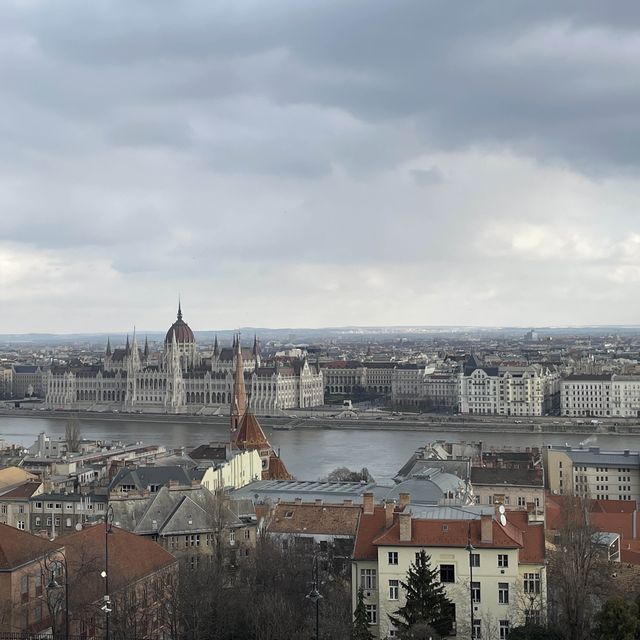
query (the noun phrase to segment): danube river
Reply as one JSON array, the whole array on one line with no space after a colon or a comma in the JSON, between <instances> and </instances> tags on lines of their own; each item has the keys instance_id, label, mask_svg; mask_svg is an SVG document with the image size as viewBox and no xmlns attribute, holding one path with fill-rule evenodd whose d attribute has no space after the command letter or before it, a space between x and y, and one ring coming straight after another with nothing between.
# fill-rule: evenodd
<instances>
[{"instance_id":1,"label":"danube river","mask_svg":"<svg viewBox=\"0 0 640 640\"><path fill-rule=\"evenodd\" d=\"M481 441L486 449L508 447L515 449L530 447L541 447L547 444L563 444L578 445L587 438L586 445L616 450L640 448L640 435L604 435L592 436L564 434L510 433L471 431L391 430L377 429L302 428L288 431L274 430L266 425L264 430L274 447L278 449L290 472L300 479L315 480L325 477L334 467L345 466L355 470L366 466L377 482L388 482L402 465L419 446L434 440L461 441ZM131 443L141 441L148 444L161 444L169 448L184 447L188 450L202 443L225 440L228 436L226 421L215 424L204 424L191 421L177 422L127 420L124 416L114 420L80 419L81 433L84 438ZM11 443L30 446L41 431L54 438L64 436L65 420L46 417L21 417L5 415L0 417L0 437Z\"/></svg>"}]
</instances>

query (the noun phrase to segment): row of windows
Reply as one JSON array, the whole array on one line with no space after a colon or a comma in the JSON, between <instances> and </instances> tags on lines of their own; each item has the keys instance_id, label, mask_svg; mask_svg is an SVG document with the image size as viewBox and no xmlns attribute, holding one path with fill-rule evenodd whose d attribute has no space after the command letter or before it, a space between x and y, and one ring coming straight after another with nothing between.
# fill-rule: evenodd
<instances>
[{"instance_id":1,"label":"row of windows","mask_svg":"<svg viewBox=\"0 0 640 640\"><path fill-rule=\"evenodd\" d=\"M378 622L378 610L376 604L365 604L367 619L369 625L376 625ZM499 640L506 640L509 634L510 626L509 620L498 620ZM475 640L482 640L482 620L474 620L472 632L472 638ZM528 616L526 611L525 614L528 622L536 623L540 621L540 616L538 611L536 616L531 612ZM389 638L397 638L397 630L392 626L389 630Z\"/></svg>"},{"instance_id":2,"label":"row of windows","mask_svg":"<svg viewBox=\"0 0 640 640\"><path fill-rule=\"evenodd\" d=\"M441 582L455 582L455 565L451 564L440 564L440 578ZM509 564L509 558L508 554L497 554L497 568L508 568ZM388 565L398 565L398 552L394 551L388 551ZM480 554L471 554L471 567L480 567ZM375 569L362 569L361 577L367 575L373 575L375 580ZM421 553L416 552L416 562ZM363 572L373 572L372 574ZM376 588L374 587L364 587L367 588Z\"/></svg>"}]
</instances>

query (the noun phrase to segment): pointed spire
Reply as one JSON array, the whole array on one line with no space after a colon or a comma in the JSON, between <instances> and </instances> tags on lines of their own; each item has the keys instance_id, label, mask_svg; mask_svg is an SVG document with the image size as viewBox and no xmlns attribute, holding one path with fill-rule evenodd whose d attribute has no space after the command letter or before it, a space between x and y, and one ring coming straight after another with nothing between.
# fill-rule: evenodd
<instances>
[{"instance_id":1,"label":"pointed spire","mask_svg":"<svg viewBox=\"0 0 640 640\"><path fill-rule=\"evenodd\" d=\"M217 334L216 334L214 342L214 348L213 352L214 356L220 355L219 354L219 346L218 341Z\"/></svg>"},{"instance_id":2,"label":"pointed spire","mask_svg":"<svg viewBox=\"0 0 640 640\"><path fill-rule=\"evenodd\" d=\"M143 356L144 354L145 359L148 358L149 354L148 336L145 336L145 342Z\"/></svg>"},{"instance_id":3,"label":"pointed spire","mask_svg":"<svg viewBox=\"0 0 640 640\"><path fill-rule=\"evenodd\" d=\"M233 434L238 428L239 424L247 409L247 400L244 376L244 365L242 355L242 350L240 344L240 333L236 339L234 339L235 353L235 364L233 394L230 409L231 425L232 441L234 441Z\"/></svg>"},{"instance_id":4,"label":"pointed spire","mask_svg":"<svg viewBox=\"0 0 640 640\"><path fill-rule=\"evenodd\" d=\"M108 339L106 349L106 354L107 356L111 356L112 354L110 342L110 338L108 336Z\"/></svg>"},{"instance_id":5,"label":"pointed spire","mask_svg":"<svg viewBox=\"0 0 640 640\"><path fill-rule=\"evenodd\" d=\"M177 313L177 320L180 321L182 320L181 301L179 296L178 312Z\"/></svg>"},{"instance_id":6,"label":"pointed spire","mask_svg":"<svg viewBox=\"0 0 640 640\"><path fill-rule=\"evenodd\" d=\"M254 333L254 339L253 350L253 354L257 356L259 351L258 341L257 338L257 334Z\"/></svg>"},{"instance_id":7,"label":"pointed spire","mask_svg":"<svg viewBox=\"0 0 640 640\"><path fill-rule=\"evenodd\" d=\"M127 333L127 338L125 348L125 355L129 355L130 353L130 347L129 336Z\"/></svg>"}]
</instances>

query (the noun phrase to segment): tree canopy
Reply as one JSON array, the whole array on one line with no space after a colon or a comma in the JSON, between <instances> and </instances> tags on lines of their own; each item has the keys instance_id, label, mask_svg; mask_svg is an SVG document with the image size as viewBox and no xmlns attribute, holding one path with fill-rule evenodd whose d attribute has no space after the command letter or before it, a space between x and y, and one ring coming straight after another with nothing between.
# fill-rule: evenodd
<instances>
[{"instance_id":1,"label":"tree canopy","mask_svg":"<svg viewBox=\"0 0 640 640\"><path fill-rule=\"evenodd\" d=\"M406 582L400 582L406 593L406 601L404 606L398 609L395 615L389 616L393 624L399 629L401 637L407 638L420 626L430 626L441 636L449 634L454 623L453 604L446 596L445 588L440 582L437 569L432 569L430 565L430 558L423 549L416 555L416 559L409 569Z\"/></svg>"}]
</instances>

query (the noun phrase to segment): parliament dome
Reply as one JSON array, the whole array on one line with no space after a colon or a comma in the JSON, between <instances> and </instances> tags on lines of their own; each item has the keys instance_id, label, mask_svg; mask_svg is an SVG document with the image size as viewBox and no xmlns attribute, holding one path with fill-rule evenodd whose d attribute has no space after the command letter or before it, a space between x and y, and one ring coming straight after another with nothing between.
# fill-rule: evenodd
<instances>
[{"instance_id":1,"label":"parliament dome","mask_svg":"<svg viewBox=\"0 0 640 640\"><path fill-rule=\"evenodd\" d=\"M181 306L180 303L178 307L177 320L171 326L168 331L165 338L165 344L169 344L173 342L173 337L175 334L175 339L177 343L195 343L195 337L193 332L188 325L182 318Z\"/></svg>"}]
</instances>

